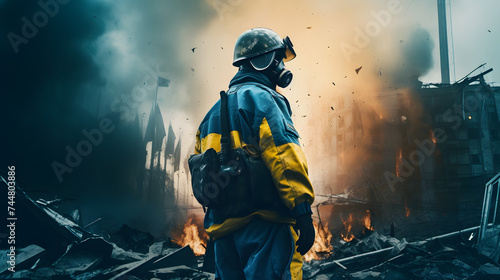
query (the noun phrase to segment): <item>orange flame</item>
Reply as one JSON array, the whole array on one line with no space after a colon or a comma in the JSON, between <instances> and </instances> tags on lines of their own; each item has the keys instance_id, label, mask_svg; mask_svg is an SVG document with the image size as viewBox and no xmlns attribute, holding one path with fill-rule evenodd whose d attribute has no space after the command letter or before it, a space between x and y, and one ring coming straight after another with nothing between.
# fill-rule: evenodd
<instances>
[{"instance_id":1,"label":"orange flame","mask_svg":"<svg viewBox=\"0 0 500 280\"><path fill-rule=\"evenodd\" d=\"M199 256L205 254L208 237L204 230L202 230L200 235L199 226L195 224L194 217L190 217L188 221L184 224L183 232L179 239L173 241L177 244L184 247L184 246L189 245L193 251L195 255Z\"/></svg>"},{"instance_id":2,"label":"orange flame","mask_svg":"<svg viewBox=\"0 0 500 280\"><path fill-rule=\"evenodd\" d=\"M437 140L434 134L433 130L430 130L430 137L433 143L436 144L437 142Z\"/></svg>"},{"instance_id":3,"label":"orange flame","mask_svg":"<svg viewBox=\"0 0 500 280\"><path fill-rule=\"evenodd\" d=\"M346 221L342 218L341 218L344 225L345 230L345 234L343 233L341 233L342 239L347 242L348 242L352 241L355 237L354 236L351 232L353 220L353 215L349 213L349 217L347 221Z\"/></svg>"},{"instance_id":4,"label":"orange flame","mask_svg":"<svg viewBox=\"0 0 500 280\"><path fill-rule=\"evenodd\" d=\"M371 230L369 231L374 231L374 228L372 224L371 218L371 214L370 210L366 210L366 214L364 216L361 220L366 229Z\"/></svg>"},{"instance_id":5,"label":"orange flame","mask_svg":"<svg viewBox=\"0 0 500 280\"><path fill-rule=\"evenodd\" d=\"M405 211L405 216L408 217L410 216L410 209L407 205L407 198L405 198L405 207L404 205Z\"/></svg>"},{"instance_id":6,"label":"orange flame","mask_svg":"<svg viewBox=\"0 0 500 280\"><path fill-rule=\"evenodd\" d=\"M400 148L399 147L396 159L396 174L399 179L401 177L400 170L400 166L402 163L402 159L403 157L402 153L402 149Z\"/></svg>"},{"instance_id":7,"label":"orange flame","mask_svg":"<svg viewBox=\"0 0 500 280\"><path fill-rule=\"evenodd\" d=\"M303 256L304 261L309 262L313 259L318 260L326 258L331 255L333 248L331 244L332 235L328 229L328 225L327 222L323 227L319 226L317 222L313 221L315 232L315 240L313 245L309 251Z\"/></svg>"}]
</instances>

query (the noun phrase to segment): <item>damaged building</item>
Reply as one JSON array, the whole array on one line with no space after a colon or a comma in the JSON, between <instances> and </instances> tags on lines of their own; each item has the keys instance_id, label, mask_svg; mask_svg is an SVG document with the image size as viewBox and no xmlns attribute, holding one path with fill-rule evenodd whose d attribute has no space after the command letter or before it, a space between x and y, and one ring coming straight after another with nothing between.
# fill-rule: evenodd
<instances>
[{"instance_id":1,"label":"damaged building","mask_svg":"<svg viewBox=\"0 0 500 280\"><path fill-rule=\"evenodd\" d=\"M215 100L222 80L230 72L219 64L223 55L231 56L234 38L228 39L234 30L221 31L221 25L209 25L221 11L213 11L206 1L124 3L123 16L115 21L113 10L120 5L105 1L88 3L72 1L40 31L40 37L20 46L20 54L8 59L6 65L14 65L11 93L4 103L15 105L6 110L9 121L4 131L14 131L16 137L4 137L3 164L16 164L19 171L16 191L15 250L7 242L10 232L0 231L0 279L146 280L171 279L214 279L214 252L203 227L203 211L191 194L186 158L193 150L196 128L205 105ZM337 7L323 18L308 1L285 6L279 1L247 6L241 1L221 1L226 3L227 21L233 13L238 20L232 29L242 28L246 14L279 6L297 35L302 63L290 67L297 76L289 95L301 141L309 161L316 197L313 207L317 241L304 257L304 279L468 279L500 279L499 195L500 163L500 87L487 81L493 70L481 66L456 82L450 82L444 35L440 36L442 83L423 83L418 80L424 71L407 75L411 52L404 53L394 66L403 77L392 84L390 71L373 61L391 60L393 55L375 50L380 42L389 37L400 48L424 48L430 60L429 33L398 23L411 8L401 6L401 13L391 13L391 24L380 24L380 33L351 55L359 65L343 64L345 57L336 57L334 49L343 41L353 42L352 28L365 27L377 22L373 12L380 16L390 1L358 3L336 2ZM53 168L54 161L67 166L68 148L74 151L101 122L109 119L115 129L103 136L70 172ZM0 3L13 13L9 29L20 30L19 21L27 13L15 2ZM74 28L66 46L60 40L66 25ZM0 185L8 189L7 175L0 166ZM130 10L136 12L141 22L128 22ZM54 64L53 69L31 73L34 65L43 68ZM446 20L439 19L440 33L446 34ZM87 53L89 41L97 46L95 53ZM303 21L295 20L305 12L312 11ZM87 26L97 26L93 33L87 36ZM172 76L163 76L159 69L171 71ZM198 33L200 24L207 27L202 36ZM69 70L67 60L80 67ZM384 29L398 35L384 37ZM41 9L34 4L33 14Z\"/></svg>"}]
</instances>

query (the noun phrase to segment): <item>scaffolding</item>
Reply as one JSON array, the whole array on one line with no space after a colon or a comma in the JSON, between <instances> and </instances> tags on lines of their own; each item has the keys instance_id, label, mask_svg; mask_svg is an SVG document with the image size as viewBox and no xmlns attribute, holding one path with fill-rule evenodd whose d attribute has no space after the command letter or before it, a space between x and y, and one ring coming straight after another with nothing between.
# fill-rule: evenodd
<instances>
[{"instance_id":1,"label":"scaffolding","mask_svg":"<svg viewBox=\"0 0 500 280\"><path fill-rule=\"evenodd\" d=\"M498 262L500 255L500 226L498 222L498 210L500 190L500 172L489 181L486 183L483 204L478 240L478 250L485 255L486 255Z\"/></svg>"}]
</instances>

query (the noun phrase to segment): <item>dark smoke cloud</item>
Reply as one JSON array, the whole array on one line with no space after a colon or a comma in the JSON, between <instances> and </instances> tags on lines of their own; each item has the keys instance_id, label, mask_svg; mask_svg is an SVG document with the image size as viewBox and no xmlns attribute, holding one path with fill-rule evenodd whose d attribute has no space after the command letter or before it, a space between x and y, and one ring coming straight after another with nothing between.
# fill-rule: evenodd
<instances>
[{"instance_id":1,"label":"dark smoke cloud","mask_svg":"<svg viewBox=\"0 0 500 280\"><path fill-rule=\"evenodd\" d=\"M33 24L33 16L43 10L37 1L0 1L0 59L1 75L0 81L2 126L0 168L5 171L8 165L15 165L18 171L17 177L19 185L31 190L41 191L68 198L77 198L100 203L99 212L103 213L110 198L114 201L108 208L123 197L123 206L130 206L131 199L126 198L128 189L137 188L138 184L134 177L144 166L145 153L142 141L140 124L148 116L135 117L143 111L131 111L132 118L124 119L120 112L113 112L112 103L130 95L134 87L141 86L149 68L169 73L169 77L173 82L190 74L190 69L182 60L182 54L192 51L185 44L216 12L203 1L130 1L69 1L65 4L58 3L58 8L26 43L19 44L17 52L7 37L10 32L23 36L24 17ZM69 173L64 174L61 183L50 165L55 161L66 164L67 146L76 149L77 144L86 139L81 130L90 131L97 128L104 117L110 118L115 129L104 136L102 141ZM189 96L174 100L172 96L158 96L165 116L171 107L180 106L185 109L189 107ZM141 105L149 109L153 94L153 90L148 90Z\"/></svg>"},{"instance_id":2,"label":"dark smoke cloud","mask_svg":"<svg viewBox=\"0 0 500 280\"><path fill-rule=\"evenodd\" d=\"M32 21L33 14L41 10L36 1L0 1L0 44L1 78L2 127L0 169L15 164L19 171L18 182L27 188L45 190L67 197L84 197L88 200L102 194L96 212L105 212L107 200L126 195L124 190L138 186L132 175L143 167L145 154L140 132L147 120L154 90L149 89L127 114L126 119L121 111L111 117L117 130L104 136L103 142L70 173L64 174L64 181L60 183L51 167L53 161L64 163L68 145L74 148L84 137L81 131L98 128L100 119L112 113L114 101L124 102L138 88L147 88L144 78L159 70L176 85L160 91L158 98L166 124L171 120L178 136L178 127L183 126L183 153L192 145L194 137L185 131L194 129L236 70L231 64L232 48L238 35L246 29L257 26L268 26L284 36L290 34L300 54L289 66L296 76L286 92L294 107L296 125L301 133L310 164L311 176L319 193L342 191L335 186L329 187L331 171L337 166L323 155L332 153L332 144L321 139L332 139L332 123L338 119L337 108L331 109L339 97L350 99L369 107L366 111L383 112L373 93L382 87L406 86L407 81L414 81L432 66L431 54L433 44L424 28L405 25L404 12L394 14L389 24L349 61L338 47L343 42L354 45L354 27L365 28L366 24L374 20L371 13L387 9L387 1L365 1L353 4L339 1L298 2L290 5L284 1L228 1L232 7L223 15L207 1L70 1L59 9L27 44L21 44L16 55L7 37L9 31L21 35L24 17ZM362 70L357 74L353 71L361 66ZM317 136L319 130L323 134L320 140ZM122 199L132 204L134 199ZM405 9L409 1L402 1Z\"/></svg>"},{"instance_id":3,"label":"dark smoke cloud","mask_svg":"<svg viewBox=\"0 0 500 280\"><path fill-rule=\"evenodd\" d=\"M2 134L2 151L1 168L5 169L7 165L16 165L19 171L18 181L28 187L43 186L54 189L58 184L50 165L53 159L63 157L64 147L79 138L79 132L94 121L81 106L85 92L81 91L85 84L100 86L105 83L100 77L100 69L92 58L92 54L95 50L94 41L106 31L106 24L103 19L111 16L108 5L91 1L74 1L59 6L59 10L53 17L49 17L47 23L38 29L38 33L25 44L20 44L17 55L7 36L10 31L22 37L23 17L33 23L33 15L42 10L36 1L7 1L1 3L0 9L1 59L1 89L3 109L2 114L3 129Z\"/></svg>"},{"instance_id":4,"label":"dark smoke cloud","mask_svg":"<svg viewBox=\"0 0 500 280\"><path fill-rule=\"evenodd\" d=\"M374 43L384 49L377 50L381 56L377 56L378 60L375 63L375 67L382 73L386 82L385 86L401 87L408 86L412 86L414 81L426 74L432 68L433 64L432 50L434 49L434 43L429 32L418 25L413 26L403 25L399 26L394 26L390 34L386 34L386 36L382 36ZM388 40L385 43L381 40Z\"/></svg>"}]
</instances>

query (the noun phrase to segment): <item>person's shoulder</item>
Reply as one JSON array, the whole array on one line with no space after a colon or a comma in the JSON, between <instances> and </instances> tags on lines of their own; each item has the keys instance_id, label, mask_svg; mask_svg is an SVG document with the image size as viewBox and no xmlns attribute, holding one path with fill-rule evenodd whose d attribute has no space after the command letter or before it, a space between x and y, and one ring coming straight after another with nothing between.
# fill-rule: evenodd
<instances>
[{"instance_id":1,"label":"person's shoulder","mask_svg":"<svg viewBox=\"0 0 500 280\"><path fill-rule=\"evenodd\" d=\"M217 101L216 101L209 111L208 111L203 119L200 124L200 127L204 125L213 117L220 114L220 100L219 100Z\"/></svg>"},{"instance_id":2,"label":"person's shoulder","mask_svg":"<svg viewBox=\"0 0 500 280\"><path fill-rule=\"evenodd\" d=\"M244 99L248 102L252 102L252 103L264 105L264 104L268 104L273 101L274 97L272 96L274 95L273 90L263 85L256 83L245 83L247 84L242 84L238 86L238 93L239 97Z\"/></svg>"}]
</instances>

